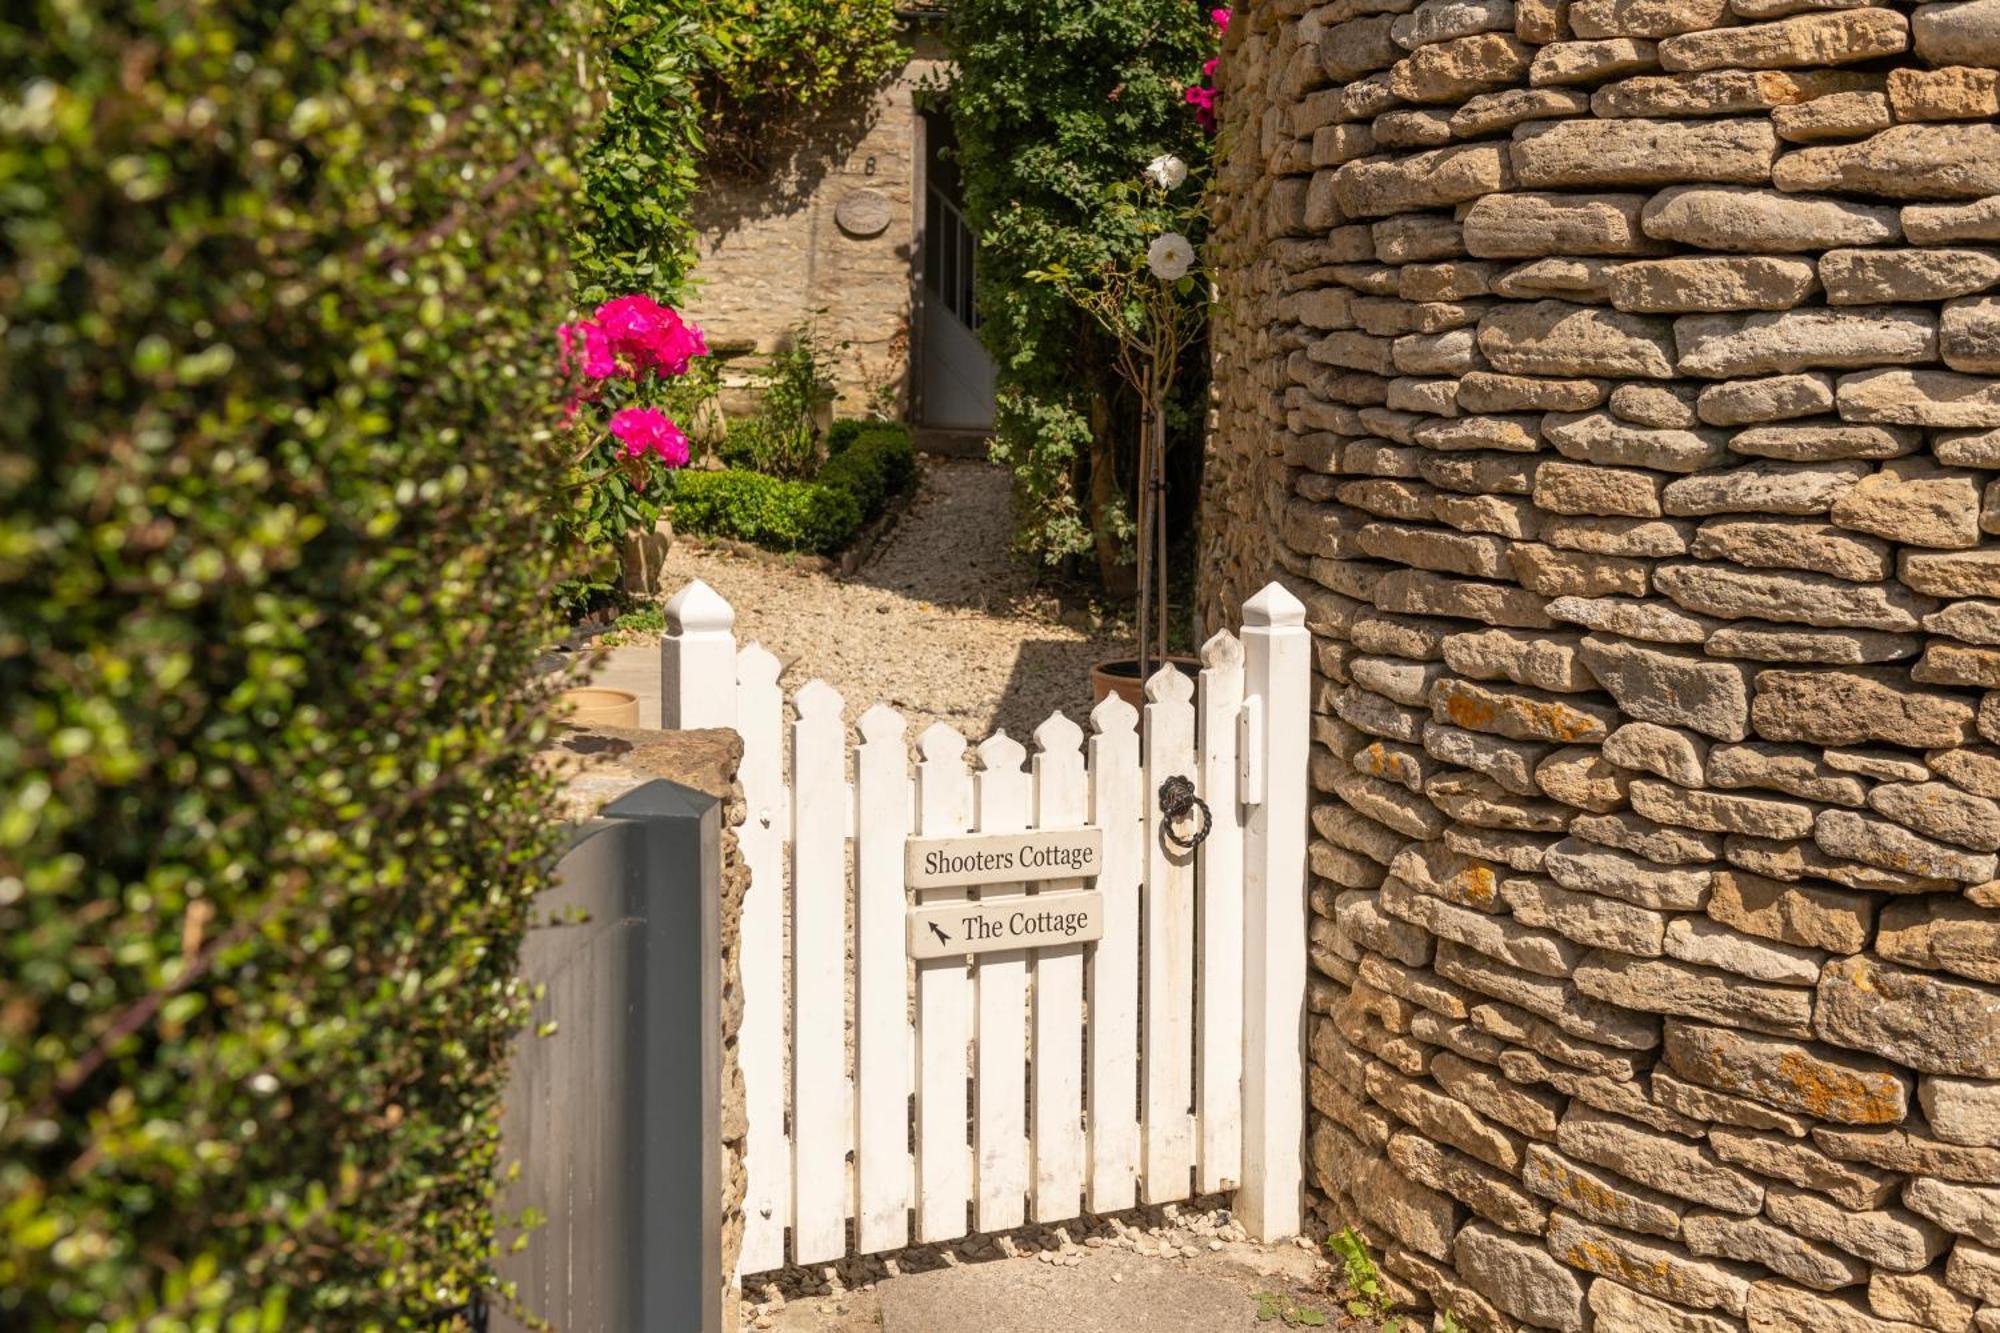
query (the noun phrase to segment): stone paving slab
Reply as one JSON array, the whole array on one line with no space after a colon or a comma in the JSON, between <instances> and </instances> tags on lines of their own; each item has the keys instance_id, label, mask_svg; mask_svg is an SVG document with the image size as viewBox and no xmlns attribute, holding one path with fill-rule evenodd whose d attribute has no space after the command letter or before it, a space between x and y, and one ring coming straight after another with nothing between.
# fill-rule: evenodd
<instances>
[{"instance_id":1,"label":"stone paving slab","mask_svg":"<svg viewBox=\"0 0 2000 1333\"><path fill-rule=\"evenodd\" d=\"M657 729L660 724L661 697L661 653L657 643L623 645L610 649L592 676L591 684L599 687L629 690L638 696L639 728Z\"/></svg>"},{"instance_id":2,"label":"stone paving slab","mask_svg":"<svg viewBox=\"0 0 2000 1333\"><path fill-rule=\"evenodd\" d=\"M882 1333L1133 1333L1137 1330L1212 1330L1216 1333L1246 1333L1275 1326L1257 1323L1254 1292L1273 1289L1275 1284L1234 1263L1215 1259L1178 1263L1123 1255L1069 1268L1016 1259L907 1275L881 1284L879 1292Z\"/></svg>"},{"instance_id":3,"label":"stone paving slab","mask_svg":"<svg viewBox=\"0 0 2000 1333\"><path fill-rule=\"evenodd\" d=\"M1329 1327L1363 1333L1374 1326L1347 1321L1328 1285L1328 1268L1314 1249L1289 1242L1265 1245L1176 1230L1099 1229L1094 1243L1053 1251L1028 1250L1002 1258L993 1247L938 1247L905 1253L895 1273L837 1291L811 1294L794 1290L790 1300L763 1313L745 1309L744 1328L785 1333L1073 1333L1175 1333L1187 1329L1231 1333L1282 1328L1283 1323L1258 1321L1259 1293L1270 1293L1293 1308L1323 1313ZM964 1259L966 1253L996 1254L989 1258Z\"/></svg>"}]
</instances>

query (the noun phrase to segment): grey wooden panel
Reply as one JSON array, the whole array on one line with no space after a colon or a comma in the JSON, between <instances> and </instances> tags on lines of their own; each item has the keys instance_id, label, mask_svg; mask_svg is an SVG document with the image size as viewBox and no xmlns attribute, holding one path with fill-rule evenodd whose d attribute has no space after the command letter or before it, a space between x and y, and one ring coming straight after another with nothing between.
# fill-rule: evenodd
<instances>
[{"instance_id":1,"label":"grey wooden panel","mask_svg":"<svg viewBox=\"0 0 2000 1333\"><path fill-rule=\"evenodd\" d=\"M518 1048L503 1109L503 1161L518 1161L522 1170L503 1198L502 1224L531 1207L545 1218L518 1253L502 1253L500 1275L518 1284L521 1308L568 1333L692 1332L719 1329L723 1276L720 1255L720 810L713 797L656 781L612 803L602 819L581 827L558 869L558 883L536 901L536 922L522 947L521 976L547 989ZM494 1328L512 1333L526 1326L504 1309L495 1313ZM534 1036L535 1027L556 1022L553 1036Z\"/></svg>"}]
</instances>

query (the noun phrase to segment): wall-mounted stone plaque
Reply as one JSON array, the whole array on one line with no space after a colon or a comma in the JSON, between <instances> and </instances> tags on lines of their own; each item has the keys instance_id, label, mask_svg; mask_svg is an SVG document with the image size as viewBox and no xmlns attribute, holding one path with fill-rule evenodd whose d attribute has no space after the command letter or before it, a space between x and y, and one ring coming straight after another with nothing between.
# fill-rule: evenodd
<instances>
[{"instance_id":1,"label":"wall-mounted stone plaque","mask_svg":"<svg viewBox=\"0 0 2000 1333\"><path fill-rule=\"evenodd\" d=\"M912 907L908 915L909 950L912 957L924 960L1004 950L1036 948L1085 943L1103 938L1103 901L1101 892L1093 890L1008 897L993 900Z\"/></svg>"},{"instance_id":2,"label":"wall-mounted stone plaque","mask_svg":"<svg viewBox=\"0 0 2000 1333\"><path fill-rule=\"evenodd\" d=\"M893 211L892 201L880 191L870 188L857 188L844 195L835 207L835 222L846 235L857 238L869 238L880 234L888 227Z\"/></svg>"}]
</instances>

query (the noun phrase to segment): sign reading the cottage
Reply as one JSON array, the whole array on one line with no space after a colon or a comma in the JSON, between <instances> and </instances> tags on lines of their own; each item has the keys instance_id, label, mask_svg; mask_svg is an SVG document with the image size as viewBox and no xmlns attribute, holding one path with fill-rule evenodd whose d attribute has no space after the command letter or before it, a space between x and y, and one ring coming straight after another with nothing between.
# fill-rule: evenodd
<instances>
[{"instance_id":1,"label":"sign reading the cottage","mask_svg":"<svg viewBox=\"0 0 2000 1333\"><path fill-rule=\"evenodd\" d=\"M1102 860L1102 829L1095 827L949 837L915 837L906 843L906 883L910 889L921 889L1092 877L1100 872Z\"/></svg>"},{"instance_id":2,"label":"sign reading the cottage","mask_svg":"<svg viewBox=\"0 0 2000 1333\"><path fill-rule=\"evenodd\" d=\"M1065 892L913 907L908 914L909 952L918 961L1005 950L1028 949L1096 941L1103 935L1103 900L1100 891Z\"/></svg>"}]
</instances>

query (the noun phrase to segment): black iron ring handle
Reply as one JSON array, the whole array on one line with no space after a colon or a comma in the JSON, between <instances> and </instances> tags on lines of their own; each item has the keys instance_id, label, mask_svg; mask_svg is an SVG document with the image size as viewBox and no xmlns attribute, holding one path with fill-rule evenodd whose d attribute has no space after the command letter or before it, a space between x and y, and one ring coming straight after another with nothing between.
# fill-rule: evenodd
<instances>
[{"instance_id":1,"label":"black iron ring handle","mask_svg":"<svg viewBox=\"0 0 2000 1333\"><path fill-rule=\"evenodd\" d=\"M1158 794L1160 809L1166 820L1161 829L1162 835L1174 846L1183 851L1192 851L1207 837L1212 827L1212 816L1208 806L1196 793L1192 783L1186 776L1169 776L1161 785ZM1190 837L1184 838L1175 831L1173 824L1192 812L1199 812L1200 826Z\"/></svg>"}]
</instances>

